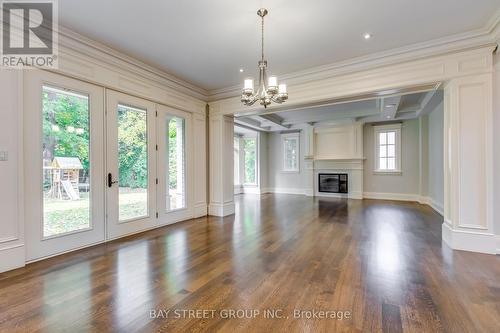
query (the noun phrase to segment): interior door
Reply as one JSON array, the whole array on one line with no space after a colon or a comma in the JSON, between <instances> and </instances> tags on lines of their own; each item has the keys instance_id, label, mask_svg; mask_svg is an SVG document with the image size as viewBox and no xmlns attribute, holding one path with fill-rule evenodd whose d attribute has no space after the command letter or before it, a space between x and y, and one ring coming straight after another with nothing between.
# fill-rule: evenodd
<instances>
[{"instance_id":1,"label":"interior door","mask_svg":"<svg viewBox=\"0 0 500 333\"><path fill-rule=\"evenodd\" d=\"M25 71L24 76L24 178L25 214L27 260L30 261L103 241L105 236L104 199L104 154L103 150L104 140L104 89L100 87L56 74L34 69Z\"/></svg>"},{"instance_id":2,"label":"interior door","mask_svg":"<svg viewBox=\"0 0 500 333\"><path fill-rule=\"evenodd\" d=\"M192 201L193 190L192 175L192 154L191 129L192 117L190 113L182 111L161 105L157 107L157 138L158 146L157 159L158 181L157 203L159 220L159 224L169 224L188 219L193 217Z\"/></svg>"},{"instance_id":3,"label":"interior door","mask_svg":"<svg viewBox=\"0 0 500 333\"><path fill-rule=\"evenodd\" d=\"M109 239L117 238L125 235L152 228L158 225L156 217L156 163L155 104L149 101L114 91L106 90L107 106L107 120L106 124L107 142L106 164L107 168L106 182L107 192L107 231Z\"/></svg>"}]
</instances>

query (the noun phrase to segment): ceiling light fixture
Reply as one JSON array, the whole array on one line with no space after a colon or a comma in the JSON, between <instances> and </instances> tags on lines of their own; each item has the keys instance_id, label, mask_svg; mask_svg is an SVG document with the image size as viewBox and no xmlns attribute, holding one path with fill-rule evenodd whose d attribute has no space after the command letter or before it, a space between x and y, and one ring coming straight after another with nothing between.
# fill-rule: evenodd
<instances>
[{"instance_id":1,"label":"ceiling light fixture","mask_svg":"<svg viewBox=\"0 0 500 333\"><path fill-rule=\"evenodd\" d=\"M257 91L254 93L254 83L252 78L245 79L241 97L241 101L244 105L249 106L253 105L255 102L259 101L265 108L273 102L280 104L284 102L288 99L288 96L286 84L278 84L277 76L271 76L267 79L267 62L264 58L264 18L268 13L268 9L262 8L257 11L257 15L261 18L261 59L258 63L259 71L259 81Z\"/></svg>"},{"instance_id":2,"label":"ceiling light fixture","mask_svg":"<svg viewBox=\"0 0 500 333\"><path fill-rule=\"evenodd\" d=\"M241 68L239 70L240 73L244 72L244 70L245 69Z\"/></svg>"},{"instance_id":3,"label":"ceiling light fixture","mask_svg":"<svg viewBox=\"0 0 500 333\"><path fill-rule=\"evenodd\" d=\"M367 40L371 38L373 36L369 33L365 33L363 36L365 40L366 39Z\"/></svg>"}]
</instances>

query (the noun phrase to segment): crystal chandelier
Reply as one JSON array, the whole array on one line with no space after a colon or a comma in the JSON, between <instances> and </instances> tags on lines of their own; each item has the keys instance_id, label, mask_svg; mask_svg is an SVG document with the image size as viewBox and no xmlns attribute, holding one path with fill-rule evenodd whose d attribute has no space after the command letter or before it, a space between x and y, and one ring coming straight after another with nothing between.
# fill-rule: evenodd
<instances>
[{"instance_id":1,"label":"crystal chandelier","mask_svg":"<svg viewBox=\"0 0 500 333\"><path fill-rule=\"evenodd\" d=\"M281 104L287 100L288 96L286 84L278 84L277 76L271 76L267 79L267 62L264 58L264 18L268 13L268 9L262 8L257 11L258 16L261 17L261 30L262 28L261 41L262 50L261 53L261 59L258 64L259 70L259 81L257 91L254 92L254 86L253 79L249 78L244 80L244 86L241 97L241 101L244 105L251 106L258 100L265 108L273 102Z\"/></svg>"}]
</instances>

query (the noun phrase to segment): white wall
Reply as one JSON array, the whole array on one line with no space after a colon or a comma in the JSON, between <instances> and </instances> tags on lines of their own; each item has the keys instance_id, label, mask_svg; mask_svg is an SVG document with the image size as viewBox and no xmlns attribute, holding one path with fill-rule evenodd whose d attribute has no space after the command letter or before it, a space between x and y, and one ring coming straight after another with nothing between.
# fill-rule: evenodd
<instances>
[{"instance_id":1,"label":"white wall","mask_svg":"<svg viewBox=\"0 0 500 333\"><path fill-rule=\"evenodd\" d=\"M427 124L428 126L428 165L427 196L432 200L432 204L437 206L438 209L443 210L444 200L444 181L443 156L444 152L443 139L443 101L427 116L428 120Z\"/></svg>"},{"instance_id":2,"label":"white wall","mask_svg":"<svg viewBox=\"0 0 500 333\"><path fill-rule=\"evenodd\" d=\"M305 138L303 131L300 135L299 168L299 172L283 172L283 150L281 138L281 133L268 133L268 188L276 192L280 192L284 191L291 193L304 194L304 188L303 180L304 176L304 160Z\"/></svg>"},{"instance_id":3,"label":"white wall","mask_svg":"<svg viewBox=\"0 0 500 333\"><path fill-rule=\"evenodd\" d=\"M364 192L373 193L383 193L409 195L417 195L419 191L419 119L403 120L401 132L401 174L393 174L383 175L374 173L375 168L374 165L375 146L374 139L374 130L371 124L364 125L364 154L366 159L364 166Z\"/></svg>"},{"instance_id":4,"label":"white wall","mask_svg":"<svg viewBox=\"0 0 500 333\"><path fill-rule=\"evenodd\" d=\"M20 194L22 191L22 183L17 182L22 172L22 166L21 157L18 153L19 146L22 142L19 124L21 119L22 101L22 77L20 72L16 70L0 70L0 99L1 103L0 112L0 151L8 152L8 161L0 161L0 272L24 265L25 258L24 251L24 243L21 204Z\"/></svg>"}]
</instances>

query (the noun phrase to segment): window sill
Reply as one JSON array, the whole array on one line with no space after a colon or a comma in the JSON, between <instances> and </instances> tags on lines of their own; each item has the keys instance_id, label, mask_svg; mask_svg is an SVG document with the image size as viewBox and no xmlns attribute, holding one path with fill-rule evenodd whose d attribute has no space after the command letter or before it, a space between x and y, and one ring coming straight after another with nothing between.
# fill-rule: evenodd
<instances>
[{"instance_id":1,"label":"window sill","mask_svg":"<svg viewBox=\"0 0 500 333\"><path fill-rule=\"evenodd\" d=\"M376 170L372 173L378 175L402 175L402 171L400 170L392 170L388 171L384 170Z\"/></svg>"},{"instance_id":2,"label":"window sill","mask_svg":"<svg viewBox=\"0 0 500 333\"><path fill-rule=\"evenodd\" d=\"M282 170L281 173L288 174L296 174L300 173L300 170Z\"/></svg>"}]
</instances>

